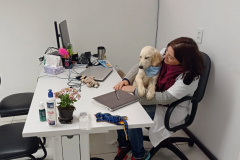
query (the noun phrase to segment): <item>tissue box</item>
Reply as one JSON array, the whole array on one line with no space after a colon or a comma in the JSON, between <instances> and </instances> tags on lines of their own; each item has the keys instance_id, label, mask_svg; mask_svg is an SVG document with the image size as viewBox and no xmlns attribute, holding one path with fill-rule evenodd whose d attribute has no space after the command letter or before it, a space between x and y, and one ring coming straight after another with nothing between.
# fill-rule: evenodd
<instances>
[{"instance_id":1,"label":"tissue box","mask_svg":"<svg viewBox=\"0 0 240 160\"><path fill-rule=\"evenodd\" d=\"M62 66L54 67L48 66L44 66L45 73L56 75L61 73L64 72L64 67Z\"/></svg>"}]
</instances>

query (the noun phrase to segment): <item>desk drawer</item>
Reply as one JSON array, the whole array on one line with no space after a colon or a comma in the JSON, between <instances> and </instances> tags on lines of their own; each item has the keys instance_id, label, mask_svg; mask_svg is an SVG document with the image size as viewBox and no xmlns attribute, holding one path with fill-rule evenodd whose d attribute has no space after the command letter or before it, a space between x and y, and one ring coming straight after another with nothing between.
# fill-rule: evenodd
<instances>
[{"instance_id":1,"label":"desk drawer","mask_svg":"<svg viewBox=\"0 0 240 160\"><path fill-rule=\"evenodd\" d=\"M63 160L80 160L80 136L78 135L74 135L70 136L62 136L62 140L63 154Z\"/></svg>"}]
</instances>

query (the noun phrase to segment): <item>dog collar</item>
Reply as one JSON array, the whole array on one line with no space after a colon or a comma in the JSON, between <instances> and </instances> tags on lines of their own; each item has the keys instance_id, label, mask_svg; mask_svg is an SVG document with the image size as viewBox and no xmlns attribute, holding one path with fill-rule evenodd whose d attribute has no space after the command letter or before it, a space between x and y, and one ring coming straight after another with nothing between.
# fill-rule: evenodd
<instances>
[{"instance_id":1,"label":"dog collar","mask_svg":"<svg viewBox=\"0 0 240 160\"><path fill-rule=\"evenodd\" d=\"M151 66L145 69L145 74L146 72L147 77L153 77L154 76L160 71L161 67L153 67Z\"/></svg>"}]
</instances>

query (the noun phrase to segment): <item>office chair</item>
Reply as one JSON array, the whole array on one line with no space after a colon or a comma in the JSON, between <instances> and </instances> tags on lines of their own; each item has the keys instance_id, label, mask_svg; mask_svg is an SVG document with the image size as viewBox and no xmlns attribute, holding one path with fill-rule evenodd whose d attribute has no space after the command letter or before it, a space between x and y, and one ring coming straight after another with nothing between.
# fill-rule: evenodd
<instances>
[{"instance_id":1,"label":"office chair","mask_svg":"<svg viewBox=\"0 0 240 160\"><path fill-rule=\"evenodd\" d=\"M164 121L165 127L166 129L170 131L175 132L181 129L185 129L192 124L193 121L195 117L198 105L198 104L202 99L204 95L210 71L211 65L211 61L208 55L202 52L201 52L203 56L204 60L205 69L204 70L200 77L198 86L196 90L193 95L194 96L186 96L175 102L171 104L168 108L166 112ZM194 144L194 142L192 139L185 137L169 137L161 142L155 147L153 147L150 151L151 158L150 159L154 156L159 149L163 148L167 148L177 155L181 160L188 160L188 159L178 148L173 145L173 143L180 142L188 142L188 144L191 148ZM182 124L171 128L169 124L171 115L177 105L183 102L190 100L191 100L192 105L192 109L190 113L186 116L185 121L186 122ZM144 136L144 140L149 141L149 137L148 136Z\"/></svg>"},{"instance_id":2,"label":"office chair","mask_svg":"<svg viewBox=\"0 0 240 160\"><path fill-rule=\"evenodd\" d=\"M43 150L44 154L45 155L41 158L37 158L37 160L38 160L42 160L46 157L47 153L47 152L40 138L36 137L30 137L24 138L22 137L22 133L24 126L25 123L10 123L12 124L7 124L0 126L0 159L3 160L8 160L12 159L25 157L29 157L33 160L36 160L36 159L32 154L36 153L39 148L39 144ZM28 114L28 113L31 103L33 97L33 93L17 93L19 94L14 94L6 97L1 100L0 105L0 118L3 117L8 117L13 116L24 115ZM46 140L44 137L44 142L45 144Z\"/></svg>"}]
</instances>

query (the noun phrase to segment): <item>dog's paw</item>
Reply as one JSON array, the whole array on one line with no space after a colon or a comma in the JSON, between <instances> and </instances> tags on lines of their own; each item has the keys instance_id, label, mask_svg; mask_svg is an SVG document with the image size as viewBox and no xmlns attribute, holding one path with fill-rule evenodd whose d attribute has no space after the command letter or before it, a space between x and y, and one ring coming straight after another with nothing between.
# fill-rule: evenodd
<instances>
[{"instance_id":1,"label":"dog's paw","mask_svg":"<svg viewBox=\"0 0 240 160\"><path fill-rule=\"evenodd\" d=\"M138 93L139 97L141 97L145 96L145 88L143 87L139 87L138 89Z\"/></svg>"},{"instance_id":2,"label":"dog's paw","mask_svg":"<svg viewBox=\"0 0 240 160\"><path fill-rule=\"evenodd\" d=\"M155 93L156 92L151 92L149 91L146 95L147 100L150 100L154 97Z\"/></svg>"}]
</instances>

